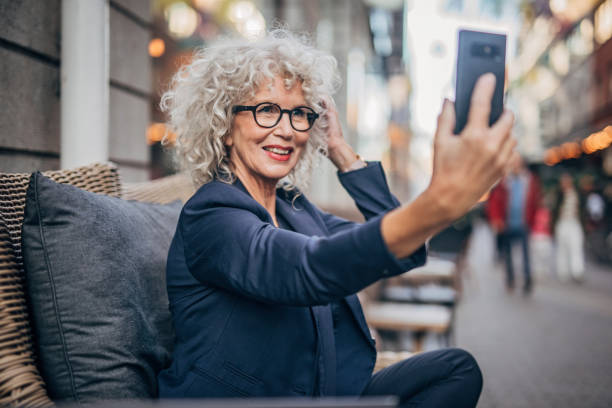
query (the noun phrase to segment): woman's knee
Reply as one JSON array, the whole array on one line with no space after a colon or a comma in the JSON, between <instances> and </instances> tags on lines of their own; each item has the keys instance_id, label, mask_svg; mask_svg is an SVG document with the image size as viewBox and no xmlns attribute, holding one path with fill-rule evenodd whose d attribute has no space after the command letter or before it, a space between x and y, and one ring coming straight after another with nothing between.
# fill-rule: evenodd
<instances>
[{"instance_id":1,"label":"woman's knee","mask_svg":"<svg viewBox=\"0 0 612 408\"><path fill-rule=\"evenodd\" d=\"M470 384L473 388L479 392L482 388L483 382L483 377L479 366L472 354L465 350L457 348L452 348L445 350L446 354L445 359L451 366L451 376L455 376L459 375L463 377L466 382Z\"/></svg>"}]
</instances>

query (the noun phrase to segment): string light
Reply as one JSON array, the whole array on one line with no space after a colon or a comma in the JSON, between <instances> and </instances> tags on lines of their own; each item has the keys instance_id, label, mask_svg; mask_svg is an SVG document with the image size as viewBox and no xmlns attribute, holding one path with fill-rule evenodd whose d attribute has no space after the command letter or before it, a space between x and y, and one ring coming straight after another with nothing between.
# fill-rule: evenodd
<instances>
[{"instance_id":1,"label":"string light","mask_svg":"<svg viewBox=\"0 0 612 408\"><path fill-rule=\"evenodd\" d=\"M161 142L166 136L166 139L169 144L173 144L176 139L176 133L172 132L162 123L152 123L148 128L146 133L147 143L148 145L152 145L156 143Z\"/></svg>"},{"instance_id":2,"label":"string light","mask_svg":"<svg viewBox=\"0 0 612 408\"><path fill-rule=\"evenodd\" d=\"M565 160L577 158L583 153L588 155L607 148L612 144L612 125L609 125L600 131L591 134L579 143L573 142L568 142L564 143L560 146L549 148L544 155L544 163L549 166L553 166L562 161Z\"/></svg>"}]
</instances>

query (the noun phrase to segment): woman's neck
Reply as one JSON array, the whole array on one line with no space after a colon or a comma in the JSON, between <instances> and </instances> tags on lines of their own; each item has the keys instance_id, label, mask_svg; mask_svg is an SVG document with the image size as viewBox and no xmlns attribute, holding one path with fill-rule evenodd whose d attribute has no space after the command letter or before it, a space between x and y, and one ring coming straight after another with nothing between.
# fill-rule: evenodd
<instances>
[{"instance_id":1,"label":"woman's neck","mask_svg":"<svg viewBox=\"0 0 612 408\"><path fill-rule=\"evenodd\" d=\"M276 189L277 181L273 180L265 180L246 175L236 169L235 170L235 174L255 201L256 201L266 209L272 218L275 225L278 226L276 215Z\"/></svg>"}]
</instances>

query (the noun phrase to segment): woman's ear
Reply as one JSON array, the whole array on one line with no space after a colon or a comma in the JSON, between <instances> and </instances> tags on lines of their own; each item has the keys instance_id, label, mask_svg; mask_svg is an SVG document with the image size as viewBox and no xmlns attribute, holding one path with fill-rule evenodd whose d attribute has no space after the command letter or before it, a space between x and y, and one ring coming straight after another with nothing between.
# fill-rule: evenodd
<instances>
[{"instance_id":1,"label":"woman's ear","mask_svg":"<svg viewBox=\"0 0 612 408\"><path fill-rule=\"evenodd\" d=\"M233 146L233 138L231 133L229 134L227 134L223 139L223 143L226 147L230 148L229 147Z\"/></svg>"}]
</instances>

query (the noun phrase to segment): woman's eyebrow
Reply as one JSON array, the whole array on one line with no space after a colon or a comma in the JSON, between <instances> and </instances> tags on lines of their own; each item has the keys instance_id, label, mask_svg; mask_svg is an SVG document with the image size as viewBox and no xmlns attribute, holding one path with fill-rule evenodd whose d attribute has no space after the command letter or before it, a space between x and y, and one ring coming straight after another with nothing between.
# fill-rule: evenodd
<instances>
[{"instance_id":1,"label":"woman's eyebrow","mask_svg":"<svg viewBox=\"0 0 612 408\"><path fill-rule=\"evenodd\" d=\"M267 98L262 98L260 99L255 99L251 102L244 103L244 105L254 105L252 106L262 103L273 103L278 105L283 109L294 109L300 107L310 107L307 103L306 101L301 102L293 105L294 106L288 107L284 106L284 105Z\"/></svg>"}]
</instances>

